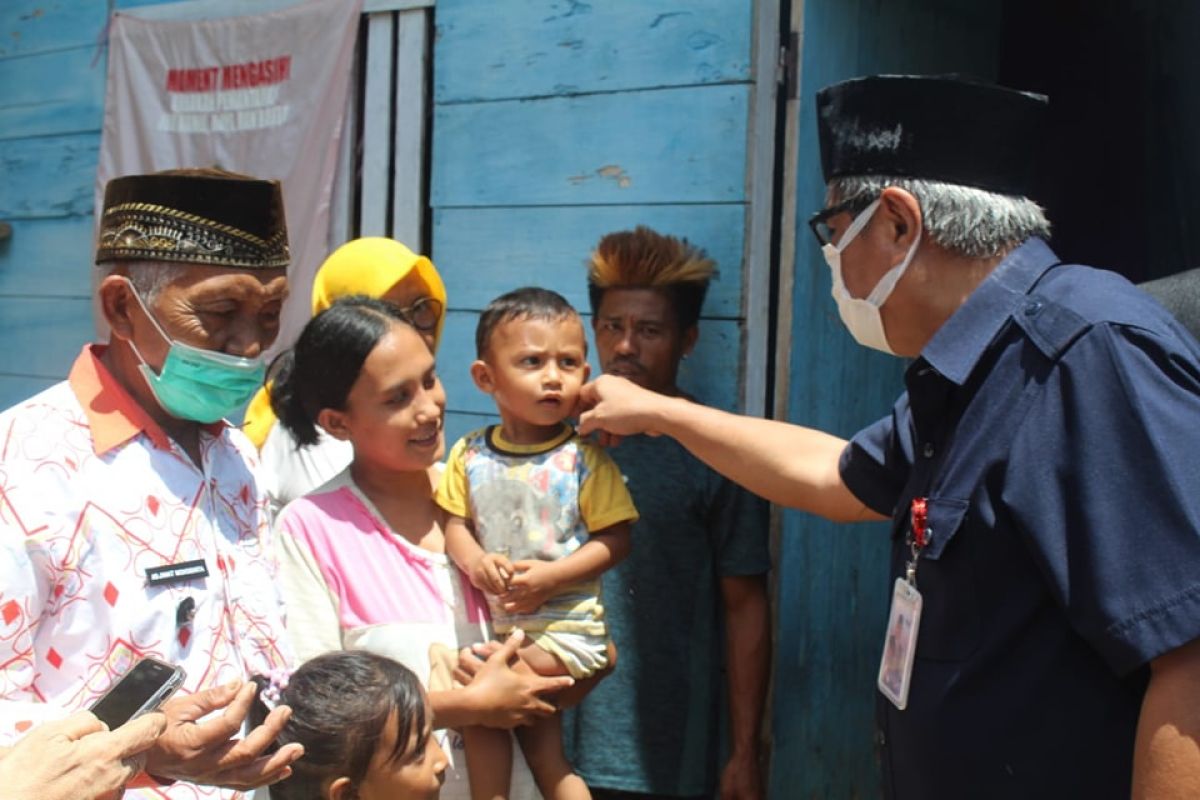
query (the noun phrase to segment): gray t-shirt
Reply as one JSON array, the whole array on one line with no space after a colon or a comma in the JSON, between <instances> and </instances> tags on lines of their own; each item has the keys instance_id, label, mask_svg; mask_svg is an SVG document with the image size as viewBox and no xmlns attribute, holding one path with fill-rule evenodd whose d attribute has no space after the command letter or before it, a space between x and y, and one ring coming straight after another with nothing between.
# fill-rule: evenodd
<instances>
[{"instance_id":1,"label":"gray t-shirt","mask_svg":"<svg viewBox=\"0 0 1200 800\"><path fill-rule=\"evenodd\" d=\"M619 653L616 671L597 686L577 709L564 714L564 741L568 758L589 786L673 796L690 796L712 793L719 768L718 744L726 694L723 667L723 619L718 577L759 575L769 571L768 504L715 473L669 437L634 436L609 451L623 473L641 518L633 527L633 551L627 560L603 576L603 598L609 629Z\"/></svg>"}]
</instances>

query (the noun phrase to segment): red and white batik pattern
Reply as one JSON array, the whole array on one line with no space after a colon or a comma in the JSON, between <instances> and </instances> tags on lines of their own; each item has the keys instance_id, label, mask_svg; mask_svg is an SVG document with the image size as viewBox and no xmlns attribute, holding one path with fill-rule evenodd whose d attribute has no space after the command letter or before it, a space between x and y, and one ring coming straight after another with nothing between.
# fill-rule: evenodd
<instances>
[{"instance_id":1,"label":"red and white batik pattern","mask_svg":"<svg viewBox=\"0 0 1200 800\"><path fill-rule=\"evenodd\" d=\"M0 742L10 741L41 720L88 705L140 656L151 655L182 665L188 674L182 691L192 692L287 664L265 497L256 487L254 449L240 433L217 425L201 432L199 468L155 425L103 368L97 357L100 347L83 351L70 379L0 414ZM145 575L148 568L203 559L209 575L170 585L148 586ZM169 787L130 791L127 797L238 798L238 793L179 783ZM190 597L195 609L190 623L177 624L178 608Z\"/></svg>"}]
</instances>

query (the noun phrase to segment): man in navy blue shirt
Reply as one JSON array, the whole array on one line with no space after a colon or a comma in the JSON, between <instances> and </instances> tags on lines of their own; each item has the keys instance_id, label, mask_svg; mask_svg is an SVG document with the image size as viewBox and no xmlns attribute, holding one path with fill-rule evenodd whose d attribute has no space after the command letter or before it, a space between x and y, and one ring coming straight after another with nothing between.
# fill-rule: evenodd
<instances>
[{"instance_id":1,"label":"man in navy blue shirt","mask_svg":"<svg viewBox=\"0 0 1200 800\"><path fill-rule=\"evenodd\" d=\"M833 275L833 295L845 325L860 344L912 359L903 393L889 415L847 441L811 429L730 414L650 394L608 375L586 388L581 432L667 433L723 474L773 501L843 521L892 519L894 602L878 682L884 780L890 797L1200 797L1200 352L1200 348L1165 310L1118 275L1060 261L1046 243L1050 226L1032 197L1046 102L1041 96L943 78L889 76L849 80L818 93L819 129L828 205L811 220Z\"/></svg>"}]
</instances>

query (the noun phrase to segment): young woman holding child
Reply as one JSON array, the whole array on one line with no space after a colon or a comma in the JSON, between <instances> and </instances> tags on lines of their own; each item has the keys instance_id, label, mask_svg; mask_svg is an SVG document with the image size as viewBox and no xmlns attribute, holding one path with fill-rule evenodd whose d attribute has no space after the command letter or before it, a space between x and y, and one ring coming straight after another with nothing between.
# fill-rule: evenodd
<instances>
[{"instance_id":1,"label":"young woman holding child","mask_svg":"<svg viewBox=\"0 0 1200 800\"><path fill-rule=\"evenodd\" d=\"M310 321L291 350L273 366L272 404L279 419L301 446L317 440L318 428L353 447L351 465L322 487L289 504L278 517L282 589L288 608L288 631L299 661L332 650L362 649L391 657L410 667L428 686L435 729L477 725L507 728L554 712L554 707L540 696L572 684L569 677L544 677L510 668L522 636L515 634L465 687L454 688L447 659L460 648L487 638L487 608L478 593L457 571L444 553L444 514L432 500L444 447L442 432L445 397L428 343L394 304L353 296L339 301ZM469 797L459 737L439 733L450 759L444 796ZM537 796L528 772L520 762L512 797Z\"/></svg>"}]
</instances>

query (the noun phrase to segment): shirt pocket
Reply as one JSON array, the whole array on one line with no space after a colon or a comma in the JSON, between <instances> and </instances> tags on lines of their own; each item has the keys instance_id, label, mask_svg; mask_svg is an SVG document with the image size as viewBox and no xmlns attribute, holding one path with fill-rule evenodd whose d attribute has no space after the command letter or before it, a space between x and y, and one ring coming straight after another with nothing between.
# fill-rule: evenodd
<instances>
[{"instance_id":1,"label":"shirt pocket","mask_svg":"<svg viewBox=\"0 0 1200 800\"><path fill-rule=\"evenodd\" d=\"M953 662L966 659L976 651L981 639L981 618L977 590L976 572L971 553L969 503L955 498L930 497L927 507L927 534L930 539L921 552L916 575L917 586L923 600L916 659Z\"/></svg>"}]
</instances>

